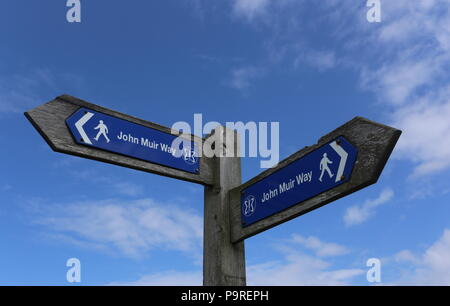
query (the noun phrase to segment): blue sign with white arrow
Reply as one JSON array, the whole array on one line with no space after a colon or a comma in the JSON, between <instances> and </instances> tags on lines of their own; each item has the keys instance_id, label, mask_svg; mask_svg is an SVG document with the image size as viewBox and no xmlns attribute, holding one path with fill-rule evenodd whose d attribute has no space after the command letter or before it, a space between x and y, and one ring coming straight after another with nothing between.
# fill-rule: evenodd
<instances>
[{"instance_id":1,"label":"blue sign with white arrow","mask_svg":"<svg viewBox=\"0 0 450 306\"><path fill-rule=\"evenodd\" d=\"M76 143L87 146L127 156L184 171L192 173L199 173L200 163L197 145L192 141L186 141L190 145L186 148L182 147L183 142L174 146L174 141L178 136L112 116L85 108L80 108L65 121Z\"/></svg>"},{"instance_id":2,"label":"blue sign with white arrow","mask_svg":"<svg viewBox=\"0 0 450 306\"><path fill-rule=\"evenodd\" d=\"M259 181L242 190L241 199L241 212L242 226L245 227L290 207L322 193L335 187L349 180L357 157L357 149L341 136L296 160Z\"/></svg>"}]
</instances>

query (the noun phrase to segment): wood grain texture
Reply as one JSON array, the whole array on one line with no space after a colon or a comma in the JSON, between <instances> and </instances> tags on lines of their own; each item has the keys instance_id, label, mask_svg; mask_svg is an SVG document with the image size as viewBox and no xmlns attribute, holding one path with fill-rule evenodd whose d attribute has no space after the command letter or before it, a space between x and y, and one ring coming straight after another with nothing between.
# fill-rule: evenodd
<instances>
[{"instance_id":1,"label":"wood grain texture","mask_svg":"<svg viewBox=\"0 0 450 306\"><path fill-rule=\"evenodd\" d=\"M241 170L240 157L214 157L216 173L215 177L216 179L215 186L206 186L204 194L204 252L203 283L207 286L246 286L246 281L244 241L236 243L231 243L231 237L229 199L229 191L241 184ZM219 126L215 133L221 135L220 143L224 143L225 133L234 133L235 150L239 150L238 147L239 141L237 133Z\"/></svg>"},{"instance_id":2,"label":"wood grain texture","mask_svg":"<svg viewBox=\"0 0 450 306\"><path fill-rule=\"evenodd\" d=\"M401 134L401 131L391 127L377 123L361 117L357 117L328 134L320 138L317 144L305 148L295 153L279 163L276 167L267 170L240 186L230 191L230 206L231 210L230 219L232 233L231 238L232 242L236 243L270 228L313 210L372 184L376 183L395 145ZM354 146L358 148L358 156L350 180L332 189L300 203L269 217L259 221L244 228L241 223L241 192L247 187L261 180L298 159L315 150L325 144L340 136L343 136Z\"/></svg>"},{"instance_id":3,"label":"wood grain texture","mask_svg":"<svg viewBox=\"0 0 450 306\"><path fill-rule=\"evenodd\" d=\"M200 169L199 174L194 174L126 156L89 147L80 145L75 142L66 125L65 120L80 108L83 107L122 119L167 133L179 136L178 131L174 131L169 128L102 107L68 95L62 95L47 103L31 110L24 114L40 134L54 151L108 163L147 172L205 185L212 185L214 179L213 175L212 160L207 158L200 158ZM202 146L203 139L193 135L188 135L187 138Z\"/></svg>"}]
</instances>

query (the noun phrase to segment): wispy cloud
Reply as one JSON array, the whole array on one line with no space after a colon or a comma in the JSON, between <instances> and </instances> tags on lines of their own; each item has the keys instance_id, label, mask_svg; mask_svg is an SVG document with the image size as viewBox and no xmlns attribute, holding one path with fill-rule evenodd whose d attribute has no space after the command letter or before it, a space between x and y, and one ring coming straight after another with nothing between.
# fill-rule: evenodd
<instances>
[{"instance_id":1,"label":"wispy cloud","mask_svg":"<svg viewBox=\"0 0 450 306\"><path fill-rule=\"evenodd\" d=\"M367 50L368 46L379 46L371 51L364 52L373 59L367 58L367 64L360 63L362 73L361 78L364 88L372 90L379 100L391 107L391 124L404 131L397 148L398 156L415 164L412 176L418 177L443 171L450 167L450 140L447 136L450 132L450 125L448 120L450 113L450 11L448 1L436 0L419 1L413 5L408 0L383 2L383 21L379 27L365 27L355 35L369 37L360 48Z\"/></svg>"},{"instance_id":2,"label":"wispy cloud","mask_svg":"<svg viewBox=\"0 0 450 306\"><path fill-rule=\"evenodd\" d=\"M143 190L142 186L133 183L127 182L119 182L114 184L114 190L120 194L134 197L139 196L143 194Z\"/></svg>"},{"instance_id":3,"label":"wispy cloud","mask_svg":"<svg viewBox=\"0 0 450 306\"><path fill-rule=\"evenodd\" d=\"M352 279L365 273L363 269L337 269L333 270L331 264L322 260L300 253L284 254L284 257L280 260L252 265L247 268L247 284L253 286L276 286L329 285L346 285L351 284ZM144 276L135 281L129 282L114 282L109 285L119 285L132 286L136 285L145 286L159 286L163 285L176 286L193 286L202 284L202 271L196 271L182 272L176 271L164 271L166 272L157 273Z\"/></svg>"},{"instance_id":4,"label":"wispy cloud","mask_svg":"<svg viewBox=\"0 0 450 306\"><path fill-rule=\"evenodd\" d=\"M230 79L227 83L227 85L235 89L242 90L250 87L253 81L264 76L264 71L262 68L258 68L253 66L248 66L244 67L236 68L231 71L231 75Z\"/></svg>"},{"instance_id":5,"label":"wispy cloud","mask_svg":"<svg viewBox=\"0 0 450 306\"><path fill-rule=\"evenodd\" d=\"M97 184L117 194L132 197L142 196L144 190L142 186L133 182L120 180L120 178L108 176L94 169L90 168L86 169L80 163L82 159L75 157L69 156L56 161L52 164L54 168L66 171L69 175L77 180Z\"/></svg>"},{"instance_id":6,"label":"wispy cloud","mask_svg":"<svg viewBox=\"0 0 450 306\"><path fill-rule=\"evenodd\" d=\"M396 156L400 158L411 160L416 165L413 172L411 173L411 177L415 178L430 174L442 172L450 167L450 140L448 136L450 132L450 86L447 93L432 94L419 100L413 105L408 105L397 110L393 115L394 126L395 125L403 129L404 133L399 142L397 148Z\"/></svg>"},{"instance_id":7,"label":"wispy cloud","mask_svg":"<svg viewBox=\"0 0 450 306\"><path fill-rule=\"evenodd\" d=\"M53 87L54 83L52 73L46 69L38 69L26 74L17 74L10 76L0 76L0 111L5 113L10 112L14 113L18 112L22 112L27 108L39 101L39 91L41 86Z\"/></svg>"},{"instance_id":8,"label":"wispy cloud","mask_svg":"<svg viewBox=\"0 0 450 306\"><path fill-rule=\"evenodd\" d=\"M244 17L250 20L264 13L270 3L270 0L234 0L234 2L233 9L236 15Z\"/></svg>"},{"instance_id":9,"label":"wispy cloud","mask_svg":"<svg viewBox=\"0 0 450 306\"><path fill-rule=\"evenodd\" d=\"M202 271L199 270L195 271L182 272L173 270L146 275L141 277L135 281L127 282L113 282L107 285L116 286L201 286L203 282L203 278Z\"/></svg>"},{"instance_id":10,"label":"wispy cloud","mask_svg":"<svg viewBox=\"0 0 450 306\"><path fill-rule=\"evenodd\" d=\"M388 202L394 196L394 192L390 189L384 189L376 199L371 199L367 201L360 205L355 205L348 208L343 218L344 222L346 226L351 226L363 223L375 214L375 210L380 206Z\"/></svg>"},{"instance_id":11,"label":"wispy cloud","mask_svg":"<svg viewBox=\"0 0 450 306\"><path fill-rule=\"evenodd\" d=\"M82 82L80 78L70 73L56 73L49 69L45 68L35 68L28 71L11 75L0 75L0 113L22 113L29 108L44 102L64 92L60 87L69 88L77 88L81 86ZM49 92L50 96L46 95L45 92ZM61 86L62 83L69 86Z\"/></svg>"},{"instance_id":12,"label":"wispy cloud","mask_svg":"<svg viewBox=\"0 0 450 306\"><path fill-rule=\"evenodd\" d=\"M415 254L408 250L404 250L394 255L393 257L395 264L404 264L402 274L398 279L391 282L391 284L400 285L450 285L450 229L445 229L441 237L421 254Z\"/></svg>"},{"instance_id":13,"label":"wispy cloud","mask_svg":"<svg viewBox=\"0 0 450 306\"><path fill-rule=\"evenodd\" d=\"M298 68L302 64L307 64L315 68L319 71L325 71L334 68L337 64L337 60L334 51L322 51L311 50L302 52L294 61L294 66Z\"/></svg>"},{"instance_id":14,"label":"wispy cloud","mask_svg":"<svg viewBox=\"0 0 450 306\"><path fill-rule=\"evenodd\" d=\"M372 24L366 21L367 7L362 3L358 4L351 1L327 0L312 8L304 1L234 0L233 5L234 14L261 26L255 27L256 30L264 31L268 62L289 63L295 68L304 63L322 71L333 68L348 69L359 75L361 89L373 93L375 100L384 112L383 120L404 131L399 141L395 156L414 164L412 178L433 174L450 169L450 126L447 119L450 114L450 8L447 0L433 0L419 1L413 4L409 0L386 1L382 3L382 23ZM231 86L240 89L248 87L257 74L253 70L238 69L233 71ZM327 46L337 46L329 52L308 33L319 30L321 39L327 41ZM319 16L311 21L303 16L306 12L313 12Z\"/></svg>"},{"instance_id":15,"label":"wispy cloud","mask_svg":"<svg viewBox=\"0 0 450 306\"><path fill-rule=\"evenodd\" d=\"M302 237L304 236L295 233L292 237L292 242L297 243L308 249L313 250L317 256L322 257L326 257L343 255L349 253L349 249L344 246L334 243L323 242L319 238L312 236L306 237Z\"/></svg>"},{"instance_id":16,"label":"wispy cloud","mask_svg":"<svg viewBox=\"0 0 450 306\"><path fill-rule=\"evenodd\" d=\"M247 285L295 285L347 285L354 284L354 279L367 273L366 267L358 268L347 268L339 269L334 267L333 263L307 254L300 249L295 248L295 239L287 239L288 248L275 248L279 253L278 260L248 265L247 270ZM450 285L450 229L446 229L440 238L436 241L421 254L415 254L409 250L403 250L382 261L382 275L395 264L397 271L398 265L402 265L401 274L395 276L388 281L383 281L382 285ZM189 286L202 284L202 270L182 271L170 270L142 276L135 281L127 282L114 282L110 285L141 285L146 286L169 285L184 285ZM337 255L342 255L341 252L333 253ZM309 239L301 238L302 242ZM306 246L306 249L315 249ZM293 237L298 237L296 233Z\"/></svg>"},{"instance_id":17,"label":"wispy cloud","mask_svg":"<svg viewBox=\"0 0 450 306\"><path fill-rule=\"evenodd\" d=\"M406 262L415 264L419 264L420 262L420 260L417 255L413 254L411 251L407 250L402 250L394 255L393 258L395 262L401 262L405 263Z\"/></svg>"},{"instance_id":18,"label":"wispy cloud","mask_svg":"<svg viewBox=\"0 0 450 306\"><path fill-rule=\"evenodd\" d=\"M133 201L114 200L78 202L78 203L36 205L32 217L34 223L43 226L46 233L59 237L64 237L65 241L77 242L78 245L93 246L97 249L106 249L119 251L122 255L134 258L139 258L144 256L154 249L165 249L200 255L195 252L201 248L202 234L202 217L193 212L185 209L181 209L172 204L157 202L151 199L142 199Z\"/></svg>"},{"instance_id":19,"label":"wispy cloud","mask_svg":"<svg viewBox=\"0 0 450 306\"><path fill-rule=\"evenodd\" d=\"M275 250L279 252L278 260L257 264L250 265L247 270L248 278L248 283L252 285L347 285L352 283L354 278L365 273L364 269L352 268L335 268L332 258L352 253L348 247L332 242L326 242L315 236L305 236L295 233L289 239L283 240L283 244L277 244L273 246ZM270 274L270 278L264 277ZM321 259L326 257L327 260Z\"/></svg>"},{"instance_id":20,"label":"wispy cloud","mask_svg":"<svg viewBox=\"0 0 450 306\"><path fill-rule=\"evenodd\" d=\"M286 286L293 285L347 285L351 283L353 278L366 272L361 269L333 269L331 263L300 252L285 253L283 259L261 264L253 265L248 268L248 281L249 285L282 285Z\"/></svg>"},{"instance_id":21,"label":"wispy cloud","mask_svg":"<svg viewBox=\"0 0 450 306\"><path fill-rule=\"evenodd\" d=\"M0 187L0 191L4 192L9 191L13 188L10 184L4 184Z\"/></svg>"},{"instance_id":22,"label":"wispy cloud","mask_svg":"<svg viewBox=\"0 0 450 306\"><path fill-rule=\"evenodd\" d=\"M352 268L344 269L335 269L332 262L326 261L305 253L301 249L311 250L324 256L336 256L343 255L349 251L346 247L333 243L324 243L319 238L313 237L305 238L297 234L284 241L283 247L277 246L272 246L273 249L279 253L278 260L254 264L250 264L247 268L247 284L250 285L320 285L344 285L351 284L354 278L364 274L365 270ZM166 271L143 276L135 281L123 283L124 282L114 282L112 285L201 285L202 281L202 272L198 270L184 272L176 271Z\"/></svg>"},{"instance_id":23,"label":"wispy cloud","mask_svg":"<svg viewBox=\"0 0 450 306\"><path fill-rule=\"evenodd\" d=\"M440 62L435 59L428 58L417 61L412 55L409 59L406 55L406 58L401 60L382 65L381 67L374 71L368 71L363 68L362 81L364 87L371 90L380 95L380 99L386 102L398 105L406 103L412 96L418 90L423 86L432 82L432 76L436 71L436 65Z\"/></svg>"}]
</instances>

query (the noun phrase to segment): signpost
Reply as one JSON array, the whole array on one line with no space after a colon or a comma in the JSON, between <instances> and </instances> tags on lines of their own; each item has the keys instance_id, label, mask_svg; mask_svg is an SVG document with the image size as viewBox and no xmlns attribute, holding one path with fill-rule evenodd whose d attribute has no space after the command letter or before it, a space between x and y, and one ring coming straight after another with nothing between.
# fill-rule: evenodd
<instances>
[{"instance_id":1,"label":"signpost","mask_svg":"<svg viewBox=\"0 0 450 306\"><path fill-rule=\"evenodd\" d=\"M321 138L316 145L304 148L282 161L275 167L267 170L245 183L230 192L230 218L232 241L237 242L320 207L372 184L377 181L397 141L401 135L401 131L360 117L357 117Z\"/></svg>"},{"instance_id":2,"label":"signpost","mask_svg":"<svg viewBox=\"0 0 450 306\"><path fill-rule=\"evenodd\" d=\"M95 105L68 95L62 95L47 103L25 113L25 115L54 151L96 160L113 164L205 185L213 185L213 171L211 159L198 157L198 152L183 152L181 158L174 157L172 153L176 148L170 148L171 141L178 136L178 131L174 131L169 128ZM192 141L195 151L200 148L204 140L193 135L186 135L187 139Z\"/></svg>"},{"instance_id":3,"label":"signpost","mask_svg":"<svg viewBox=\"0 0 450 306\"><path fill-rule=\"evenodd\" d=\"M173 140L180 135L178 131L95 105L68 95L64 95L25 113L25 115L54 151L65 153L196 183L204 185L204 260L203 267L204 285L246 285L244 239L331 202L376 182L380 175L401 133L396 129L358 117L321 138L317 144L303 149L282 161L275 167L267 170L242 185L239 147L239 134L220 126L206 139L190 135L182 135L190 144L189 148L173 146ZM223 148L224 152L212 158L200 157L204 143L214 143L217 148ZM226 144L233 144L234 157L228 157Z\"/></svg>"}]
</instances>

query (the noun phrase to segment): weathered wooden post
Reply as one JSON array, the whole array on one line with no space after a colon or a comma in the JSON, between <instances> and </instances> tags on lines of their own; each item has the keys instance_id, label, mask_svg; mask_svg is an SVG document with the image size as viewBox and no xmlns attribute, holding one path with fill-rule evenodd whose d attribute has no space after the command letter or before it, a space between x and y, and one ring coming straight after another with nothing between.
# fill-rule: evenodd
<instances>
[{"instance_id":1,"label":"weathered wooden post","mask_svg":"<svg viewBox=\"0 0 450 306\"><path fill-rule=\"evenodd\" d=\"M239 149L240 139L236 131L230 130L220 126L206 139L205 143L208 143L214 137L213 144L216 155L213 159L214 179L214 186L205 186L204 197L204 253L203 284L207 286L242 286L246 285L244 240L233 244L231 238L229 191L237 187L241 184L241 167Z\"/></svg>"},{"instance_id":2,"label":"weathered wooden post","mask_svg":"<svg viewBox=\"0 0 450 306\"><path fill-rule=\"evenodd\" d=\"M240 141L239 136L236 132L220 126L206 139L205 144L214 138L212 146L216 154L212 157L213 161L214 177L214 186L205 186L204 234L203 261L203 285L208 286L245 286L246 282L245 275L245 261L244 240L233 244L231 240L230 214L229 191L237 187L241 184L241 160L239 152L239 147Z\"/></svg>"}]
</instances>

